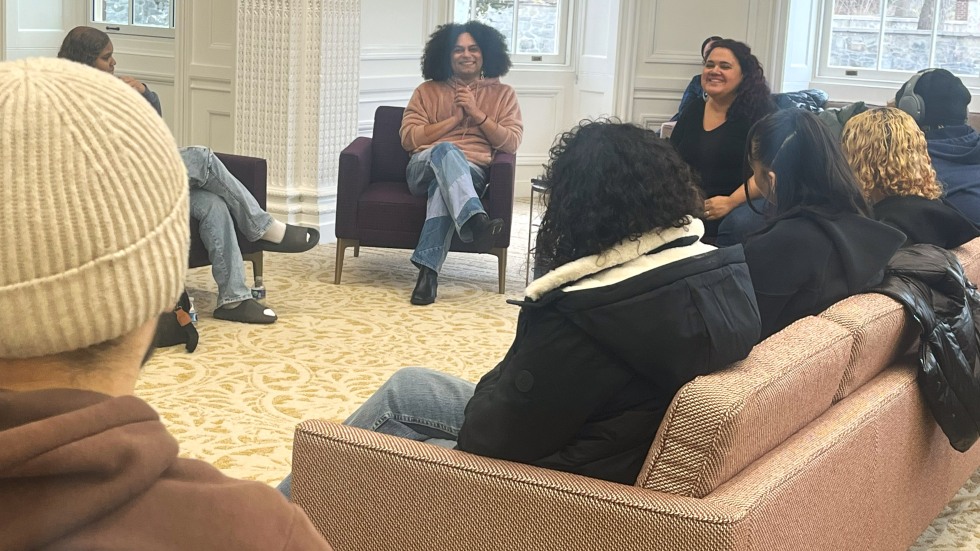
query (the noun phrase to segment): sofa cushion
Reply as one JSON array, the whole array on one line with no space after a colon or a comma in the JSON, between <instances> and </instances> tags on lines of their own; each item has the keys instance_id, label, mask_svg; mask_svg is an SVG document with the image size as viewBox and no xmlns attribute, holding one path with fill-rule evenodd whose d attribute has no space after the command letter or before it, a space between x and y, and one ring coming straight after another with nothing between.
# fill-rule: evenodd
<instances>
[{"instance_id":1,"label":"sofa cushion","mask_svg":"<svg viewBox=\"0 0 980 551\"><path fill-rule=\"evenodd\" d=\"M831 405L852 348L852 334L839 325L821 318L808 317L796 322L757 345L747 358L719 372L697 378L683 387L672 400L635 485L654 490L693 497L703 497L826 411Z\"/></svg>"}]
</instances>

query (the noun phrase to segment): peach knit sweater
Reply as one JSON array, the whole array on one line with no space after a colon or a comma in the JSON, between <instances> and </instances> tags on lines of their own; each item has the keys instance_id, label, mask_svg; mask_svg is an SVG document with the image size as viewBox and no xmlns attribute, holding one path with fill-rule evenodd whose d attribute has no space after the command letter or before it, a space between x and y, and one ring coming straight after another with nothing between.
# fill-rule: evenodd
<instances>
[{"instance_id":1,"label":"peach knit sweater","mask_svg":"<svg viewBox=\"0 0 980 551\"><path fill-rule=\"evenodd\" d=\"M424 131L425 126L450 118L454 111L455 83L451 81L427 81L417 87L405 110L400 133L402 146L413 154L445 141L451 142L461 149L468 160L482 167L489 166L494 151L499 150L510 153L515 153L522 139L523 127L520 109L515 92L511 87L500 82L498 78L484 78L471 85L477 103L489 118L481 125L467 116L462 123L445 135L429 143Z\"/></svg>"}]
</instances>

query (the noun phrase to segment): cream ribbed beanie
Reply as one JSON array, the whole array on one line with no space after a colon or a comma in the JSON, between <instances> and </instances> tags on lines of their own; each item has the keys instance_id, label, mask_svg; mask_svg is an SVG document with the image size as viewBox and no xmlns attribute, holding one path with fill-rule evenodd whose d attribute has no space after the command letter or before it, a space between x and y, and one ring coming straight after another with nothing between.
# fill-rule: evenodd
<instances>
[{"instance_id":1,"label":"cream ribbed beanie","mask_svg":"<svg viewBox=\"0 0 980 551\"><path fill-rule=\"evenodd\" d=\"M183 285L188 253L188 183L173 137L163 121L137 92L115 77L84 65L60 59L30 59L0 63L0 358L28 358L79 349L124 335L173 306Z\"/></svg>"}]
</instances>

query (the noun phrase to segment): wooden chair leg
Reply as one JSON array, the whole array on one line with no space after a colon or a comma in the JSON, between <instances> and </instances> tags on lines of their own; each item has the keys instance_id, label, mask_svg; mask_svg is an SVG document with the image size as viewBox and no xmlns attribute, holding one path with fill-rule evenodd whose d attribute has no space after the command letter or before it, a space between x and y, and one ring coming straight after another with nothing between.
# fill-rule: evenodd
<instances>
[{"instance_id":1,"label":"wooden chair leg","mask_svg":"<svg viewBox=\"0 0 980 551\"><path fill-rule=\"evenodd\" d=\"M354 251L353 256L355 257L359 257L359 241L354 243Z\"/></svg>"},{"instance_id":2,"label":"wooden chair leg","mask_svg":"<svg viewBox=\"0 0 980 551\"><path fill-rule=\"evenodd\" d=\"M352 246L355 248L355 255L356 257L359 249L359 240L338 238L336 246L335 275L334 284L340 284L344 258L346 248Z\"/></svg>"},{"instance_id":3,"label":"wooden chair leg","mask_svg":"<svg viewBox=\"0 0 980 551\"><path fill-rule=\"evenodd\" d=\"M505 294L506 284L507 248L493 248L490 252L498 258L498 294Z\"/></svg>"}]
</instances>

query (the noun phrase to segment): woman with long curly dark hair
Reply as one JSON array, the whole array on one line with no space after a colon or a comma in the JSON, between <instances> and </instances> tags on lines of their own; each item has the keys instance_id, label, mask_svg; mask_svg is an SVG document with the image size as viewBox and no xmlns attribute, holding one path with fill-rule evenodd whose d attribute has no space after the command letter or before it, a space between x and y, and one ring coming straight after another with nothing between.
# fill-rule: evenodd
<instances>
[{"instance_id":1,"label":"woman with long curly dark hair","mask_svg":"<svg viewBox=\"0 0 980 551\"><path fill-rule=\"evenodd\" d=\"M445 259L454 233L478 252L490 252L494 237L504 228L502 219L490 220L479 199L486 190L487 170L495 151L515 153L523 135L521 114L515 91L498 79L509 71L511 65L503 35L495 29L482 23L471 21L464 24L452 23L441 26L432 34L425 47L421 62L422 73L427 80L416 89L406 108L400 132L402 146L412 154L406 173L409 188L413 195L427 198L426 220L411 260L420 270L410 301L414 305L426 305L435 302L438 274Z\"/></svg>"},{"instance_id":2,"label":"woman with long curly dark hair","mask_svg":"<svg viewBox=\"0 0 980 551\"><path fill-rule=\"evenodd\" d=\"M546 173L550 188L542 228L542 248L557 267L528 286L521 308L515 340L501 362L475 385L440 372L419 368L401 369L347 420L346 424L493 457L517 461L632 485L673 395L695 376L716 371L747 355L759 337L760 321L741 246L719 249L700 241L704 224L697 218L702 202L691 172L670 145L650 131L633 125L604 120L584 123L561 136L551 151Z\"/></svg>"},{"instance_id":3,"label":"woman with long curly dark hair","mask_svg":"<svg viewBox=\"0 0 980 551\"><path fill-rule=\"evenodd\" d=\"M750 183L748 196L741 187L748 175L744 162L743 151L748 130L755 122L775 109L762 66L746 44L730 39L724 39L711 42L704 62L701 78L707 102L694 102L681 115L671 135L670 139L682 156L700 175L702 190L705 196L704 215L707 236L719 245L726 246L743 241L746 234L764 225L763 220L744 205L748 198L759 198L758 191Z\"/></svg>"}]
</instances>

